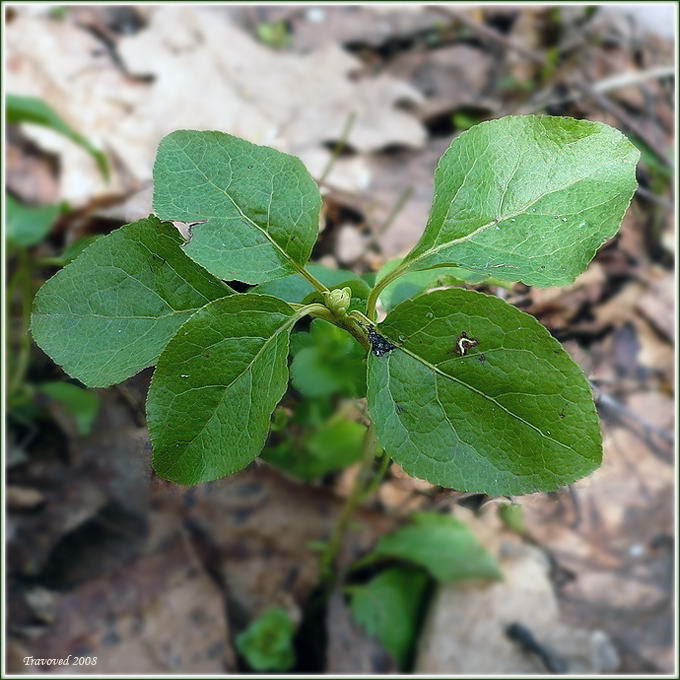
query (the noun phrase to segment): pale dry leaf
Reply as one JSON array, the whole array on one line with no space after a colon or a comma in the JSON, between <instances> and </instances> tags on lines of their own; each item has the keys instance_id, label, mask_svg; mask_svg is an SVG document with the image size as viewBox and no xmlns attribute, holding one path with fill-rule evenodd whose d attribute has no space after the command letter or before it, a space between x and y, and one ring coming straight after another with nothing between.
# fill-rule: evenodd
<instances>
[{"instance_id":1,"label":"pale dry leaf","mask_svg":"<svg viewBox=\"0 0 680 680\"><path fill-rule=\"evenodd\" d=\"M412 115L396 108L401 102L418 102L420 94L407 84L386 75L352 79L362 63L333 43L308 55L282 54L269 49L231 23L227 13L211 8L164 6L149 11L148 25L137 34L120 38L117 48L130 73L151 76L150 83L126 77L117 69L90 34L68 21L54 22L43 14L19 12L8 28L8 91L39 96L53 106L73 127L114 153L137 183L150 179L155 149L161 138L172 130L184 128L221 130L298 155L339 140L349 115L357 114L347 142L355 151L369 152L392 145L420 147L425 141L425 129ZM32 137L62 157L62 197L77 203L104 189L90 158L70 143L44 131L29 131ZM118 172L108 189L120 190L122 172Z\"/></svg>"}]
</instances>

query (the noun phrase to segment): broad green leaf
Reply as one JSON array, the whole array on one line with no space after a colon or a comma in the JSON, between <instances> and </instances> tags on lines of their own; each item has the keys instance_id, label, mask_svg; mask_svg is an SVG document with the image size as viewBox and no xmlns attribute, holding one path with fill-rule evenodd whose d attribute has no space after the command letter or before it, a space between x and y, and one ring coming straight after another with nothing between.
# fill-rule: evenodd
<instances>
[{"instance_id":1,"label":"broad green leaf","mask_svg":"<svg viewBox=\"0 0 680 680\"><path fill-rule=\"evenodd\" d=\"M255 671L287 671L295 664L295 653L293 645L295 626L286 611L280 608L270 608L251 623L248 628L236 636L236 646L247 662L251 669Z\"/></svg>"},{"instance_id":2,"label":"broad green leaf","mask_svg":"<svg viewBox=\"0 0 680 680\"><path fill-rule=\"evenodd\" d=\"M366 389L365 351L361 346L348 332L322 319L314 319L311 324L307 346L298 349L291 364L291 379L293 386L307 398L316 398L338 394L350 397L363 397ZM301 339L295 339L298 346L302 344Z\"/></svg>"},{"instance_id":3,"label":"broad green leaf","mask_svg":"<svg viewBox=\"0 0 680 680\"><path fill-rule=\"evenodd\" d=\"M507 495L552 490L590 474L601 462L601 437L598 419L588 381L556 340L532 317L493 296L454 288L432 292L400 304L376 330L396 348L377 356L371 352L368 364L368 404L380 442L391 457L412 475L446 487L498 495Z\"/></svg>"},{"instance_id":4,"label":"broad green leaf","mask_svg":"<svg viewBox=\"0 0 680 680\"><path fill-rule=\"evenodd\" d=\"M286 389L288 378L287 362L290 330L299 317L288 304L276 298L248 293L226 297L206 305L190 318L167 345L160 358L150 388L147 403L148 423L154 450L153 465L158 474L168 480L187 485L213 480L242 469L260 454L267 436L271 415Z\"/></svg>"},{"instance_id":5,"label":"broad green leaf","mask_svg":"<svg viewBox=\"0 0 680 680\"><path fill-rule=\"evenodd\" d=\"M342 289L346 287L350 288L351 292L351 299L347 311L358 310L363 312L366 308L367 301L370 291L369 285L361 279L354 278L342 282L338 284L329 286L330 290ZM320 303L324 304L324 297L321 292L315 290L303 298L303 304Z\"/></svg>"},{"instance_id":6,"label":"broad green leaf","mask_svg":"<svg viewBox=\"0 0 680 680\"><path fill-rule=\"evenodd\" d=\"M88 436L92 431L92 427L100 407L100 401L96 394L72 384L61 381L42 383L38 388L40 392L64 406L75 422L78 433L82 436Z\"/></svg>"},{"instance_id":7,"label":"broad green leaf","mask_svg":"<svg viewBox=\"0 0 680 680\"><path fill-rule=\"evenodd\" d=\"M195 223L190 240L185 246L186 253L218 278L256 284L298 272L307 261L317 237L321 199L317 186L299 159L224 133L181 130L166 136L159 145L154 170L154 211L163 219Z\"/></svg>"},{"instance_id":8,"label":"broad green leaf","mask_svg":"<svg viewBox=\"0 0 680 680\"><path fill-rule=\"evenodd\" d=\"M49 128L61 134L81 147L91 155L97 164L99 170L105 179L109 179L109 168L106 156L85 137L73 129L44 101L36 97L8 94L6 100L6 120L8 124L29 123Z\"/></svg>"},{"instance_id":9,"label":"broad green leaf","mask_svg":"<svg viewBox=\"0 0 680 680\"><path fill-rule=\"evenodd\" d=\"M342 419L329 421L302 441L292 437L265 451L262 457L270 463L304 481L312 481L320 479L330 473L347 467L358 461L362 454L362 446L366 428L361 424L350 420Z\"/></svg>"},{"instance_id":10,"label":"broad green leaf","mask_svg":"<svg viewBox=\"0 0 680 680\"><path fill-rule=\"evenodd\" d=\"M484 274L463 269L459 267L439 267L431 270L415 271L405 273L384 288L380 294L379 298L384 309L388 312L406 299L412 298L430 289L442 286L460 285L466 283L472 285L483 282L488 278ZM380 281L393 271L401 263L403 258L395 258L386 263L377 274L376 283Z\"/></svg>"},{"instance_id":11,"label":"broad green leaf","mask_svg":"<svg viewBox=\"0 0 680 680\"><path fill-rule=\"evenodd\" d=\"M419 513L413 516L411 524L381 538L374 550L373 555L379 558L395 558L413 563L424 568L436 579L443 582L450 582L473 578L495 580L501 577L495 558L483 548L469 528L463 523L451 516L432 513Z\"/></svg>"},{"instance_id":12,"label":"broad green leaf","mask_svg":"<svg viewBox=\"0 0 680 680\"><path fill-rule=\"evenodd\" d=\"M365 585L347 588L351 595L351 611L356 621L372 636L376 637L393 656L402 670L407 669L421 621L426 596L427 576L421 570L409 567L395 567L384 570Z\"/></svg>"},{"instance_id":13,"label":"broad green leaf","mask_svg":"<svg viewBox=\"0 0 680 680\"><path fill-rule=\"evenodd\" d=\"M104 387L124 380L154 363L169 340L187 318L206 303L234 292L186 257L180 247L182 239L178 231L171 225L150 217L125 226L98 240L43 285L34 301L31 328L36 343L71 376L92 387Z\"/></svg>"},{"instance_id":14,"label":"broad green leaf","mask_svg":"<svg viewBox=\"0 0 680 680\"><path fill-rule=\"evenodd\" d=\"M636 188L635 169L640 153L622 133L601 123L557 117L528 115L507 117L482 123L459 135L440 159L435 174L435 195L428 224L420 241L404 260L402 267L419 270L445 265L455 265L504 279L542 287L569 284L583 271L601 245L615 234Z\"/></svg>"},{"instance_id":15,"label":"broad green leaf","mask_svg":"<svg viewBox=\"0 0 680 680\"><path fill-rule=\"evenodd\" d=\"M253 288L250 292L275 296L292 303L302 303L303 299L315 290L311 283L300 274L294 274L261 284ZM333 269L320 265L309 265L305 268L324 285L331 288L350 280L359 278L350 271L342 269Z\"/></svg>"},{"instance_id":16,"label":"broad green leaf","mask_svg":"<svg viewBox=\"0 0 680 680\"><path fill-rule=\"evenodd\" d=\"M31 246L37 244L46 237L55 221L61 212L61 206L57 204L52 204L37 206L30 206L21 203L6 193L6 236L10 243L21 246Z\"/></svg>"}]
</instances>

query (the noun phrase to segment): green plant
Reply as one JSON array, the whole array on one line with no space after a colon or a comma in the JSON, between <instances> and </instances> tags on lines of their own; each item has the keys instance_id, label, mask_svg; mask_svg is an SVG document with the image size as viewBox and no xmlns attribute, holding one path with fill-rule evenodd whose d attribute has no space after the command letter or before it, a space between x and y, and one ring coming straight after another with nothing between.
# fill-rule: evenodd
<instances>
[{"instance_id":1,"label":"green plant","mask_svg":"<svg viewBox=\"0 0 680 680\"><path fill-rule=\"evenodd\" d=\"M236 646L251 668L256 671L285 671L291 668L295 662L295 654L292 642L295 629L294 625L285 610L278 608L270 608L253 621L248 628L236 636Z\"/></svg>"},{"instance_id":2,"label":"green plant","mask_svg":"<svg viewBox=\"0 0 680 680\"><path fill-rule=\"evenodd\" d=\"M408 671L415 641L419 631L421 619L427 608L428 585L433 582L450 583L468 579L495 581L501 578L499 566L494 557L487 552L467 526L452 516L432 513L416 513L408 524L381 538L371 553L351 566L354 573L387 565L365 583L346 586L345 590L351 597L351 610L355 620L371 635L377 638L392 655L402 671Z\"/></svg>"},{"instance_id":3,"label":"green plant","mask_svg":"<svg viewBox=\"0 0 680 680\"><path fill-rule=\"evenodd\" d=\"M95 161L100 172L105 179L109 179L109 165L105 154L83 135L73 129L45 102L37 97L8 94L6 98L6 124L13 124L28 123L49 128L64 136L83 148Z\"/></svg>"},{"instance_id":4,"label":"green plant","mask_svg":"<svg viewBox=\"0 0 680 680\"><path fill-rule=\"evenodd\" d=\"M409 473L445 487L503 495L554 489L591 473L601 463L601 435L589 383L558 342L535 319L494 296L454 287L424 292L442 283L440 271L460 282L490 278L542 287L569 284L585 269L599 247L616 233L636 187L635 168L640 153L621 133L601 123L545 116L515 116L482 123L459 135L438 162L431 215L420 241L403 259L377 275L374 287L354 274L325 272L306 266L317 236L321 198L315 183L297 158L218 132L177 131L160 143L154 170L154 215L128 225L93 243L42 287L35 300L31 326L36 342L70 375L91 386L108 386L156 365L146 405L156 473L181 485L209 481L240 470L260 454L267 438L272 413L288 387L289 338L297 323L308 315L333 325L351 349L339 351L355 369L366 363L367 407L372 424L366 430L361 474L341 522L346 527L351 510L373 489L372 462L394 459ZM395 291L401 277L411 277L416 296L396 302ZM192 235L186 242L167 220L190 222ZM237 281L256 286L246 293L236 293L224 281ZM375 318L381 300L390 311L380 324ZM327 360L317 352L307 366ZM298 366L297 384L302 388L304 371ZM331 554L337 550L338 536L333 536ZM363 396L360 380L353 396Z\"/></svg>"},{"instance_id":5,"label":"green plant","mask_svg":"<svg viewBox=\"0 0 680 680\"><path fill-rule=\"evenodd\" d=\"M274 49L280 50L290 46L292 39L287 23L284 21L276 21L274 22L263 22L258 24L256 28L256 34L259 40L266 45Z\"/></svg>"},{"instance_id":6,"label":"green plant","mask_svg":"<svg viewBox=\"0 0 680 680\"><path fill-rule=\"evenodd\" d=\"M71 243L58 258L35 258L29 250L45 239L59 217L70 210L66 203L38 205L25 205L5 191L5 229L8 258L13 260L13 271L7 287L7 313L8 329L6 345L7 363L11 368L8 374L8 401L10 417L19 422L27 423L39 414L40 410L34 400L37 394L47 395L53 402L59 402L74 419L78 432L83 435L88 433L98 407L98 397L68 383L51 383L36 387L26 381L30 360L29 320L35 288L34 283L36 265L49 265L64 266L98 236L83 236ZM9 94L6 98L6 115L8 125L27 123L49 128L66 137L86 150L94 159L100 172L106 180L109 176L109 166L105 155L86 138L72 128L45 102L39 98ZM20 310L16 317L17 323L11 323L15 297ZM12 356L16 347L16 357Z\"/></svg>"}]
</instances>

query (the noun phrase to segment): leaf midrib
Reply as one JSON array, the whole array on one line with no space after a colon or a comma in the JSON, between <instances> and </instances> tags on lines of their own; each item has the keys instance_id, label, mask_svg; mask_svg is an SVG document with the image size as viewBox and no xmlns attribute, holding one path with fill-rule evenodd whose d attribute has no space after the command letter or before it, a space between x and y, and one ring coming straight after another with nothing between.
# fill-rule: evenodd
<instances>
[{"instance_id":1,"label":"leaf midrib","mask_svg":"<svg viewBox=\"0 0 680 680\"><path fill-rule=\"evenodd\" d=\"M222 405L227 392L229 388L250 371L255 363L269 346L272 341L288 328L295 324L299 317L298 314L293 313L290 318L281 325L272 335L268 337L248 364L243 368L241 372L225 385L200 386L203 387L219 387L223 388L223 393L219 401L211 414L206 420L201 428L191 439L184 443L181 455L177 455L172 465L168 468L168 472L174 470L179 462L180 458L185 455L187 450L204 431ZM185 393L184 392L173 395L173 399Z\"/></svg>"},{"instance_id":2,"label":"leaf midrib","mask_svg":"<svg viewBox=\"0 0 680 680\"><path fill-rule=\"evenodd\" d=\"M539 195L532 201L515 212L503 216L499 216L487 223L482 225L471 232L461 237L444 242L437 246L430 248L411 259L405 258L403 264L408 263L410 269L414 264L435 254L444 249L453 247L460 243L473 239L475 236L500 223L526 214L527 210L547 196L556 193L564 191L583 181L589 179L597 172L601 171L606 168L617 164L615 161L607 164L597 166L593 172L578 178L572 182ZM435 238L439 238L439 236L448 216L448 210L445 218L444 218ZM509 187L509 183L504 192L506 194Z\"/></svg>"},{"instance_id":3,"label":"leaf midrib","mask_svg":"<svg viewBox=\"0 0 680 680\"><path fill-rule=\"evenodd\" d=\"M277 251L297 272L304 268L296 262L271 236L266 229L264 229L244 212L227 190L214 183L198 165L194 159L188 154L185 148L180 146L178 142L173 138L172 140L176 146L204 179L209 184L226 196L238 212L241 218L261 232L274 247ZM215 219L219 220L219 216L213 215L203 215L203 217Z\"/></svg>"},{"instance_id":4,"label":"leaf midrib","mask_svg":"<svg viewBox=\"0 0 680 680\"><path fill-rule=\"evenodd\" d=\"M413 358L431 370L436 374L457 383L482 397L495 405L513 418L535 431L547 440L552 442L572 452L576 450L546 434L539 428L504 406L494 398L475 387L453 376L446 373L422 357L404 347L396 347L395 351L401 351ZM390 361L391 357L389 354L386 360Z\"/></svg>"}]
</instances>

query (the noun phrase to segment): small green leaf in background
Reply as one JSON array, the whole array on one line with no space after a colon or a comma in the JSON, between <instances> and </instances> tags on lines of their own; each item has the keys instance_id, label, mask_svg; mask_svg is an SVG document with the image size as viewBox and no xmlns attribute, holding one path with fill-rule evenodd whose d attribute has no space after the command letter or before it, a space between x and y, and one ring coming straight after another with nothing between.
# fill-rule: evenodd
<instances>
[{"instance_id":1,"label":"small green leaf in background","mask_svg":"<svg viewBox=\"0 0 680 680\"><path fill-rule=\"evenodd\" d=\"M519 504L509 503L503 503L498 508L498 513L501 519L507 527L507 528L521 536L526 535L527 531L524 519L523 507Z\"/></svg>"},{"instance_id":2,"label":"small green leaf in background","mask_svg":"<svg viewBox=\"0 0 680 680\"><path fill-rule=\"evenodd\" d=\"M62 206L57 204L34 206L23 204L6 193L5 197L6 203L6 235L9 242L15 245L28 247L37 244L46 237L57 218L62 213Z\"/></svg>"},{"instance_id":3,"label":"small green leaf in background","mask_svg":"<svg viewBox=\"0 0 680 680\"><path fill-rule=\"evenodd\" d=\"M428 578L422 570L409 567L395 567L384 570L365 585L348 587L347 591L351 594L351 610L354 618L370 635L376 637L397 662L401 670L406 670L411 658L423 611Z\"/></svg>"},{"instance_id":4,"label":"small green leaf in background","mask_svg":"<svg viewBox=\"0 0 680 680\"><path fill-rule=\"evenodd\" d=\"M48 397L60 403L74 420L78 433L82 436L87 436L92 433L92 428L100 407L100 401L95 393L66 382L55 381L41 384L37 389Z\"/></svg>"},{"instance_id":5,"label":"small green leaf in background","mask_svg":"<svg viewBox=\"0 0 680 680\"><path fill-rule=\"evenodd\" d=\"M382 446L409 474L449 488L499 495L510 495L553 490L591 473L601 463L602 449L599 422L588 380L562 347L536 319L493 296L457 288L431 292L398 305L376 329L397 348L380 357L368 355L368 407Z\"/></svg>"},{"instance_id":6,"label":"small green leaf in background","mask_svg":"<svg viewBox=\"0 0 680 680\"><path fill-rule=\"evenodd\" d=\"M8 94L6 98L6 122L10 124L29 123L49 128L61 134L83 148L86 152L90 154L97 164L99 171L105 179L109 179L109 166L106 157L101 150L97 149L88 139L70 127L46 102L36 97Z\"/></svg>"},{"instance_id":7,"label":"small green leaf in background","mask_svg":"<svg viewBox=\"0 0 680 680\"><path fill-rule=\"evenodd\" d=\"M290 46L292 39L287 23L284 21L276 21L272 22L262 22L257 25L256 32L258 39L263 43L274 49L279 50Z\"/></svg>"},{"instance_id":8,"label":"small green leaf in background","mask_svg":"<svg viewBox=\"0 0 680 680\"><path fill-rule=\"evenodd\" d=\"M353 397L361 397L365 395L366 385L365 352L359 343L346 331L322 319L314 319L310 325L310 331L304 345L302 339L295 340L299 350L295 353L291 366L291 380L294 387L305 397L315 398L337 394Z\"/></svg>"},{"instance_id":9,"label":"small green leaf in background","mask_svg":"<svg viewBox=\"0 0 680 680\"><path fill-rule=\"evenodd\" d=\"M68 245L63 251L55 260L55 264L59 263L59 266L64 266L68 264L78 257L85 249L104 236L100 234L88 234L78 238Z\"/></svg>"},{"instance_id":10,"label":"small green leaf in background","mask_svg":"<svg viewBox=\"0 0 680 680\"><path fill-rule=\"evenodd\" d=\"M305 297L315 290L311 283L300 274L293 274L255 286L250 292L275 296L292 303L302 303ZM306 265L306 269L322 283L330 289L341 284L347 285L347 281L360 278L355 274L345 269L333 269L320 265Z\"/></svg>"},{"instance_id":11,"label":"small green leaf in background","mask_svg":"<svg viewBox=\"0 0 680 680\"><path fill-rule=\"evenodd\" d=\"M470 113L464 110L459 110L452 113L451 118L452 123L455 128L460 131L466 130L481 122L479 114Z\"/></svg>"},{"instance_id":12,"label":"small green leaf in background","mask_svg":"<svg viewBox=\"0 0 680 680\"><path fill-rule=\"evenodd\" d=\"M362 446L366 429L364 425L354 421L343 419L338 420L334 419L314 431L304 440L299 442L294 439L284 441L275 447L266 450L261 457L266 461L304 481L316 481L328 474L345 468L360 460L362 455Z\"/></svg>"},{"instance_id":13,"label":"small green leaf in background","mask_svg":"<svg viewBox=\"0 0 680 680\"><path fill-rule=\"evenodd\" d=\"M171 225L150 217L125 226L98 240L43 285L34 300L31 328L36 343L71 376L92 387L105 387L122 381L154 363L167 343L184 321L200 307L233 291L185 256L180 247L182 239L178 231Z\"/></svg>"},{"instance_id":14,"label":"small green leaf in background","mask_svg":"<svg viewBox=\"0 0 680 680\"><path fill-rule=\"evenodd\" d=\"M329 286L329 290L339 290L346 287L350 289L351 293L351 297L349 305L346 311L358 310L363 312L366 308L366 304L370 291L369 285L361 279L353 278L335 285ZM320 303L324 303L324 298L321 292L317 291L313 291L303 299L303 304Z\"/></svg>"},{"instance_id":15,"label":"small green leaf in background","mask_svg":"<svg viewBox=\"0 0 680 680\"><path fill-rule=\"evenodd\" d=\"M276 432L284 430L289 424L291 417L289 410L282 406L278 406L273 413L270 426L271 432Z\"/></svg>"},{"instance_id":16,"label":"small green leaf in background","mask_svg":"<svg viewBox=\"0 0 680 680\"><path fill-rule=\"evenodd\" d=\"M295 628L293 623L286 611L280 608L271 608L266 611L250 624L247 629L236 636L236 646L252 670L257 671L277 671L282 672L290 669L295 664L295 654L293 643Z\"/></svg>"},{"instance_id":17,"label":"small green leaf in background","mask_svg":"<svg viewBox=\"0 0 680 680\"><path fill-rule=\"evenodd\" d=\"M425 292L430 289L442 286L449 286L465 284L473 285L484 282L488 277L482 274L457 267L439 267L429 270L408 272L386 286L380 294L379 298L384 309L388 312L406 299L412 298ZM383 279L401 263L403 258L396 258L386 262L377 274L376 283Z\"/></svg>"},{"instance_id":18,"label":"small green leaf in background","mask_svg":"<svg viewBox=\"0 0 680 680\"><path fill-rule=\"evenodd\" d=\"M218 278L256 284L298 272L307 262L318 233L321 198L317 185L299 159L267 147L256 145L225 133L179 130L165 137L159 145L154 170L154 210L161 219L194 223L191 238L184 248L187 254Z\"/></svg>"},{"instance_id":19,"label":"small green leaf in background","mask_svg":"<svg viewBox=\"0 0 680 680\"><path fill-rule=\"evenodd\" d=\"M455 265L504 279L542 287L570 284L586 267L599 247L616 233L636 188L635 168L641 154L622 133L602 123L559 117L524 115L484 122L459 135L440 159L435 174L435 195L428 224L419 242L403 261L413 270L429 269L436 266Z\"/></svg>"},{"instance_id":20,"label":"small green leaf in background","mask_svg":"<svg viewBox=\"0 0 680 680\"><path fill-rule=\"evenodd\" d=\"M150 386L147 403L148 424L154 450L153 465L156 472L166 480L188 485L213 480L242 469L260 454L268 434L271 416L287 387L289 339L291 329L298 318L288 304L274 297L246 293L222 298L203 307L184 324L168 344L161 355Z\"/></svg>"},{"instance_id":21,"label":"small green leaf in background","mask_svg":"<svg viewBox=\"0 0 680 680\"><path fill-rule=\"evenodd\" d=\"M399 559L423 567L436 579L443 582L450 582L473 578L493 580L501 578L498 565L494 557L484 549L470 529L463 523L451 516L432 513L418 513L413 516L410 524L393 532L380 539L373 552L371 557Z\"/></svg>"}]
</instances>

